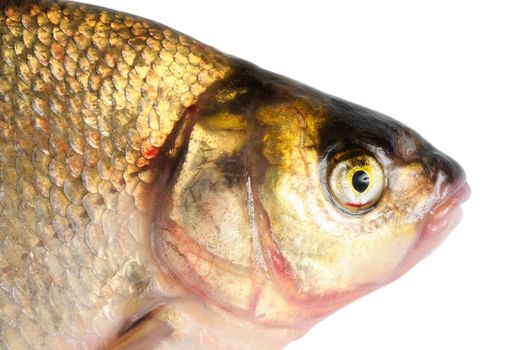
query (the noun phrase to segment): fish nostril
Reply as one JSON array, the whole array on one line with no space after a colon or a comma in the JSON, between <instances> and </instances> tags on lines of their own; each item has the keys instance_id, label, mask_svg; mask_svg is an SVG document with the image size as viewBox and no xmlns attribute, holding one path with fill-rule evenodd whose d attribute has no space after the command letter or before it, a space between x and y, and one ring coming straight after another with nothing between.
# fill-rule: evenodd
<instances>
[{"instance_id":1,"label":"fish nostril","mask_svg":"<svg viewBox=\"0 0 527 350\"><path fill-rule=\"evenodd\" d=\"M414 137L408 134L403 134L398 136L395 143L395 150L398 155L404 159L408 159L416 153L418 147L416 141Z\"/></svg>"}]
</instances>

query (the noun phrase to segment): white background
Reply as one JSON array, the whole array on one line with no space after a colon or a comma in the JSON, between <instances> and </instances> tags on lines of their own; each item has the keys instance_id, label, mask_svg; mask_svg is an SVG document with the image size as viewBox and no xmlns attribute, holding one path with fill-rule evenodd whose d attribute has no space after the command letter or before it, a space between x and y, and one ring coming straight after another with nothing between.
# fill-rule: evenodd
<instances>
[{"instance_id":1,"label":"white background","mask_svg":"<svg viewBox=\"0 0 527 350\"><path fill-rule=\"evenodd\" d=\"M527 349L527 175L526 133L527 107L527 13L520 1L297 1L158 1L153 0L125 1L92 0L88 2L118 9L159 21L221 50L330 93L390 115L412 127L439 148L459 161L465 168L474 195L466 204L464 220L440 248L400 280L356 302L322 322L287 349Z\"/></svg>"}]
</instances>

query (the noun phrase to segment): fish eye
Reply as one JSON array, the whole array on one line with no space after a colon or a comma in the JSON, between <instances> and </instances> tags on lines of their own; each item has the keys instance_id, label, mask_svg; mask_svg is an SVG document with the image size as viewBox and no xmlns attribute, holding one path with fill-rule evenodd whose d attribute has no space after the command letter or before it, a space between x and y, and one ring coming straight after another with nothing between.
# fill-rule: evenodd
<instances>
[{"instance_id":1,"label":"fish eye","mask_svg":"<svg viewBox=\"0 0 527 350\"><path fill-rule=\"evenodd\" d=\"M374 157L364 154L350 154L352 155L337 156L329 170L327 177L327 181L330 194L335 202L343 209L347 212L356 214L362 213L371 208L379 201L384 190L385 184L384 172L382 166Z\"/></svg>"}]
</instances>

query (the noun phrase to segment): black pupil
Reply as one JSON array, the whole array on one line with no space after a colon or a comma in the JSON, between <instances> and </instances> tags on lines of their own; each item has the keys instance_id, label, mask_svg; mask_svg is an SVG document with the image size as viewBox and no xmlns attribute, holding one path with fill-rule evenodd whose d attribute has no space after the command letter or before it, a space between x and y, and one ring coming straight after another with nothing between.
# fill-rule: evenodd
<instances>
[{"instance_id":1,"label":"black pupil","mask_svg":"<svg viewBox=\"0 0 527 350\"><path fill-rule=\"evenodd\" d=\"M361 170L359 170L353 174L352 180L352 184L355 190L361 193L365 191L368 188L370 179L367 173Z\"/></svg>"}]
</instances>

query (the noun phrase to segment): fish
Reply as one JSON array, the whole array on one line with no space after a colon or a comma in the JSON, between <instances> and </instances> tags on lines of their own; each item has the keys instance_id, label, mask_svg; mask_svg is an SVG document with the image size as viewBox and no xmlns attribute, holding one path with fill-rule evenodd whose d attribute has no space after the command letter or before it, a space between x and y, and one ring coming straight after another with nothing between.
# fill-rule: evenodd
<instances>
[{"instance_id":1,"label":"fish","mask_svg":"<svg viewBox=\"0 0 527 350\"><path fill-rule=\"evenodd\" d=\"M461 205L471 195L465 173L458 163L435 148L414 130L381 113L327 94L224 53L161 24L129 14L76 2L47 0L9 0L0 5L0 349L279 349L308 332L316 323L351 302L397 279L437 247L461 220Z\"/></svg>"}]
</instances>

